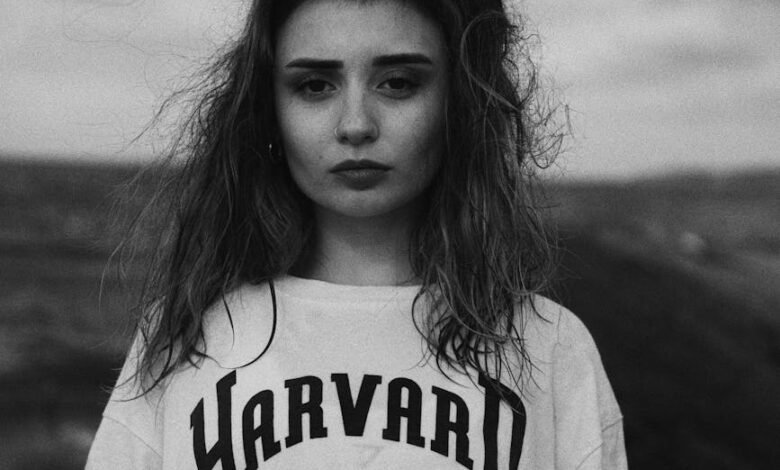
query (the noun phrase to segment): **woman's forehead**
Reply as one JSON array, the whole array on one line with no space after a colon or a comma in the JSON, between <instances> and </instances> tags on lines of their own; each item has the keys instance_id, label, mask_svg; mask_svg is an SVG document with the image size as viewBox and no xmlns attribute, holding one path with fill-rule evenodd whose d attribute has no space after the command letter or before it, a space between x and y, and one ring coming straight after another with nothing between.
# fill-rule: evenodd
<instances>
[{"instance_id":1,"label":"woman's forehead","mask_svg":"<svg viewBox=\"0 0 780 470\"><path fill-rule=\"evenodd\" d=\"M437 58L443 51L443 40L439 26L404 2L396 0L378 0L367 2L336 0L307 0L295 10L279 31L277 42L277 58L282 61L296 57L328 57L336 60L365 54L378 55L417 52Z\"/></svg>"}]
</instances>

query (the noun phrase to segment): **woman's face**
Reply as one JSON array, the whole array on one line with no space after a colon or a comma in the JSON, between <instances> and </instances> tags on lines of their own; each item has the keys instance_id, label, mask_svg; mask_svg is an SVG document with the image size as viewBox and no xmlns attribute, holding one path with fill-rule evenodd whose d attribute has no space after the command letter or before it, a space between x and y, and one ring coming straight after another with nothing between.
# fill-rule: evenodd
<instances>
[{"instance_id":1,"label":"woman's face","mask_svg":"<svg viewBox=\"0 0 780 470\"><path fill-rule=\"evenodd\" d=\"M412 8L397 1L375 1L363 3L339 0L308 0L294 12L280 30L277 40L274 79L277 113L286 158L293 178L305 195L312 200L318 213L331 213L351 217L371 217L395 213L408 214L430 183L439 166L442 155L445 105L448 83L444 39L437 25Z\"/></svg>"}]
</instances>

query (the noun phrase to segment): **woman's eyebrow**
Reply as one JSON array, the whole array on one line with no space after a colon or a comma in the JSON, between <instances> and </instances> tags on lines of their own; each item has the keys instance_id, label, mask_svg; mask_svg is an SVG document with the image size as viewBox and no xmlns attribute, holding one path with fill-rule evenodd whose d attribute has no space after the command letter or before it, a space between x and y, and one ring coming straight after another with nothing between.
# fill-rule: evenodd
<instances>
[{"instance_id":1,"label":"woman's eyebrow","mask_svg":"<svg viewBox=\"0 0 780 470\"><path fill-rule=\"evenodd\" d=\"M433 61L426 55L418 53L400 53L398 54L384 55L376 57L372 62L372 65L377 66L384 66L406 64L420 64L433 65Z\"/></svg>"},{"instance_id":2,"label":"woman's eyebrow","mask_svg":"<svg viewBox=\"0 0 780 470\"><path fill-rule=\"evenodd\" d=\"M372 66L386 66L406 64L416 64L433 65L433 61L428 56L418 53L399 53L379 56L373 59ZM334 70L343 68L344 64L343 61L337 60L306 58L297 58L286 64L285 68L298 68Z\"/></svg>"},{"instance_id":3,"label":"woman's eyebrow","mask_svg":"<svg viewBox=\"0 0 780 470\"><path fill-rule=\"evenodd\" d=\"M343 62L336 60L328 60L309 58L300 58L291 61L284 67L289 68L298 68L321 69L339 69L343 67Z\"/></svg>"}]
</instances>

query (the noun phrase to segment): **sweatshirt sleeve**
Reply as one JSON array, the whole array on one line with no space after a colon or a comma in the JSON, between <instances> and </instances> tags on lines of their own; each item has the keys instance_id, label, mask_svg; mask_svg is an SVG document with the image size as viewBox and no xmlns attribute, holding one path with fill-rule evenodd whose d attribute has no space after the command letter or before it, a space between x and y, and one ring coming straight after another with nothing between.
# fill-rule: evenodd
<instances>
[{"instance_id":1,"label":"sweatshirt sleeve","mask_svg":"<svg viewBox=\"0 0 780 470\"><path fill-rule=\"evenodd\" d=\"M103 417L90 449L86 466L87 470L98 469L116 469L121 470L162 468L162 422L164 407L162 403L162 392L158 389L154 389L145 394L141 392L134 377L137 365L137 341L129 353L107 405L103 413Z\"/></svg>"},{"instance_id":2,"label":"sweatshirt sleeve","mask_svg":"<svg viewBox=\"0 0 780 470\"><path fill-rule=\"evenodd\" d=\"M602 443L589 454L585 458L577 467L577 470L623 470L627 469L627 461L624 444L623 434L622 419L602 430Z\"/></svg>"},{"instance_id":3,"label":"sweatshirt sleeve","mask_svg":"<svg viewBox=\"0 0 780 470\"><path fill-rule=\"evenodd\" d=\"M558 327L558 340L553 353L553 389L555 405L556 445L556 468L584 470L625 470L627 466L623 435L622 415L603 367L599 353L591 336L582 322L570 312L563 310Z\"/></svg>"},{"instance_id":4,"label":"sweatshirt sleeve","mask_svg":"<svg viewBox=\"0 0 780 470\"><path fill-rule=\"evenodd\" d=\"M85 469L92 470L114 469L119 470L150 470L162 468L162 461L160 455L143 440L124 425L107 416L104 416L91 447Z\"/></svg>"}]
</instances>

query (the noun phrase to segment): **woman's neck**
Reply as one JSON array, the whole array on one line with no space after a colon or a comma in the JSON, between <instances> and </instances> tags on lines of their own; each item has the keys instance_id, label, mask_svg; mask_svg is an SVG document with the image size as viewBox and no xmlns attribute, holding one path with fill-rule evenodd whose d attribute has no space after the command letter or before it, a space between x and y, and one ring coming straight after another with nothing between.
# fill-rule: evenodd
<instances>
[{"instance_id":1,"label":"woman's neck","mask_svg":"<svg viewBox=\"0 0 780 470\"><path fill-rule=\"evenodd\" d=\"M401 214L394 213L368 218L353 218L319 210L315 215L315 232L310 256L296 267L295 274L302 277L340 284L355 285L402 285L416 282L409 260L409 241L412 225L412 217L409 213Z\"/></svg>"}]
</instances>

